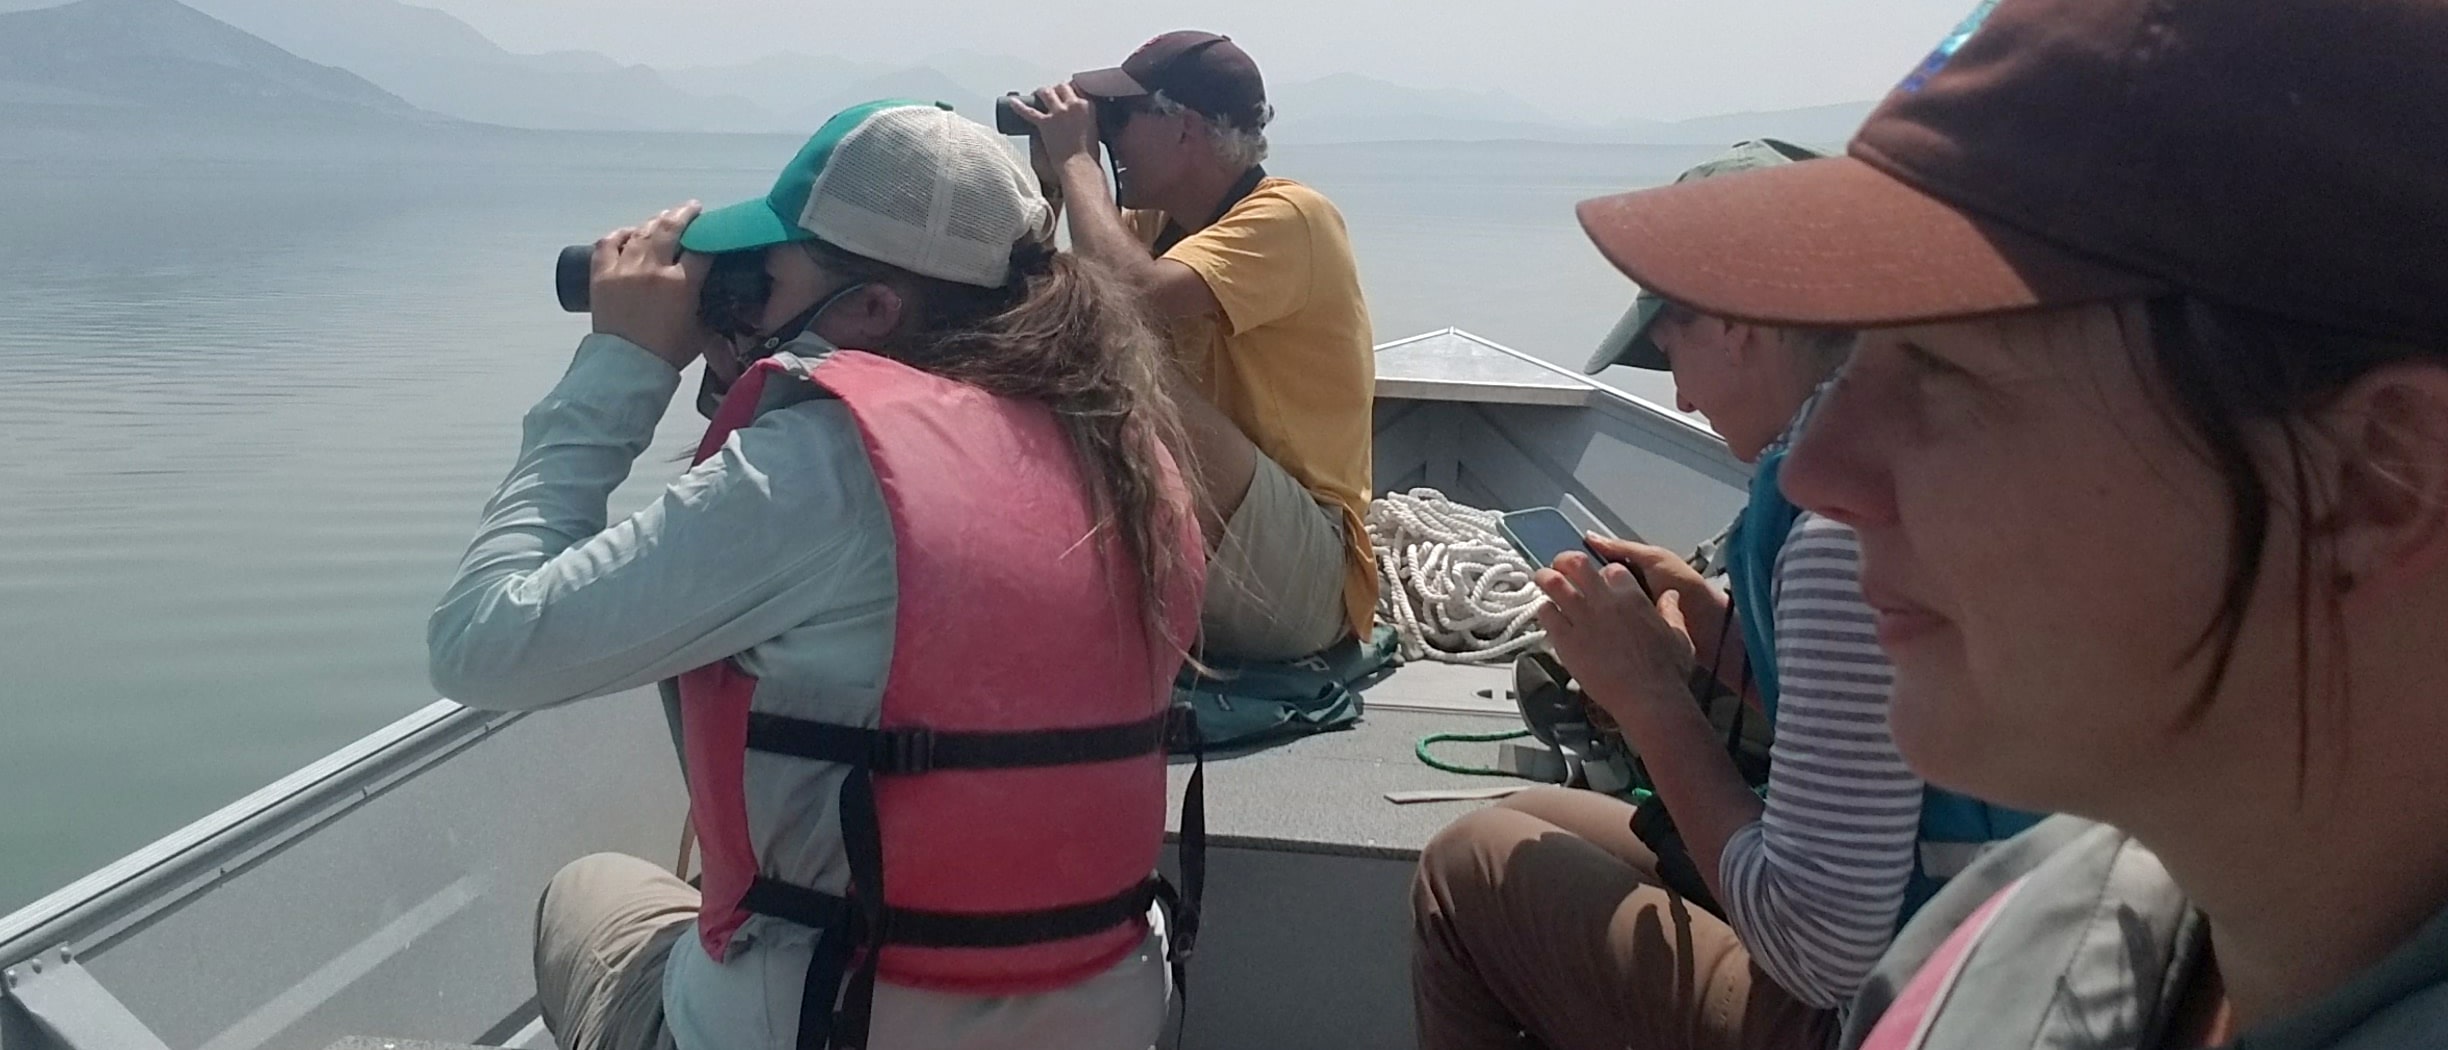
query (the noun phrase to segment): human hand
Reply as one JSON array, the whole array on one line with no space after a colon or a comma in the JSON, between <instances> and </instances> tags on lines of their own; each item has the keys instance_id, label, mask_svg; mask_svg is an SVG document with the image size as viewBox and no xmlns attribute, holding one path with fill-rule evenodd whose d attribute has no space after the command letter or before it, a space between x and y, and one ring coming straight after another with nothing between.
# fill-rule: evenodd
<instances>
[{"instance_id":1,"label":"human hand","mask_svg":"<svg viewBox=\"0 0 2448 1050\"><path fill-rule=\"evenodd\" d=\"M1682 591L1664 588L1653 604L1630 568L1621 564L1598 565L1581 552L1568 552L1558 557L1553 567L1536 572L1534 580L1551 601L1537 615L1557 656L1595 703L1626 727L1639 725L1644 711L1659 703L1687 702L1695 652L1681 609Z\"/></svg>"},{"instance_id":2,"label":"human hand","mask_svg":"<svg viewBox=\"0 0 2448 1050\"><path fill-rule=\"evenodd\" d=\"M1032 135L1029 139L1029 150L1031 167L1039 182L1041 192L1051 198L1059 197L1061 191L1060 170L1048 153L1044 138L1040 135Z\"/></svg>"},{"instance_id":3,"label":"human hand","mask_svg":"<svg viewBox=\"0 0 2448 1050\"><path fill-rule=\"evenodd\" d=\"M1709 585L1689 563L1664 548L1591 533L1584 539L1604 561L1623 563L1639 574L1659 596L1672 591L1680 595L1680 607L1687 620L1687 634L1702 659L1713 659L1719 645L1728 603L1726 595Z\"/></svg>"},{"instance_id":4,"label":"human hand","mask_svg":"<svg viewBox=\"0 0 2448 1050\"><path fill-rule=\"evenodd\" d=\"M624 338L677 368L683 368L719 339L697 318L700 290L711 263L709 256L679 250L680 235L703 209L693 201L662 212L641 225L613 231L595 243L591 275L593 331Z\"/></svg>"},{"instance_id":5,"label":"human hand","mask_svg":"<svg viewBox=\"0 0 2448 1050\"><path fill-rule=\"evenodd\" d=\"M1032 146L1032 161L1042 154L1046 164L1038 170L1042 180L1050 170L1058 175L1064 165L1074 159L1102 160L1096 101L1080 92L1068 82L1043 88L1033 96L1023 96L1013 101L1013 109L1036 128Z\"/></svg>"}]
</instances>

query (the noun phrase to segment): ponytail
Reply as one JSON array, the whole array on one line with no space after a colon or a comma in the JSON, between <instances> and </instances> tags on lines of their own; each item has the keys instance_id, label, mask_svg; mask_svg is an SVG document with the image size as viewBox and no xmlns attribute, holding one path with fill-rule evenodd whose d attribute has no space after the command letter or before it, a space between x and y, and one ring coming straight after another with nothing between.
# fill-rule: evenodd
<instances>
[{"instance_id":1,"label":"ponytail","mask_svg":"<svg viewBox=\"0 0 2448 1050\"><path fill-rule=\"evenodd\" d=\"M1051 274L1059 253L1050 240L1029 239L1018 242L1014 245L1010 255L1011 281L1024 283L1031 278L1045 276Z\"/></svg>"},{"instance_id":2,"label":"ponytail","mask_svg":"<svg viewBox=\"0 0 2448 1050\"><path fill-rule=\"evenodd\" d=\"M1164 639L1183 554L1171 539L1192 516L1190 504L1163 484L1168 469L1186 481L1193 471L1177 405L1167 391L1162 346L1150 323L1121 282L1101 266L1074 254L1057 251L1049 240L1024 240L1011 249L1011 275L1002 287L982 288L924 278L819 242L811 244L829 266L856 278L889 281L916 292L918 310L890 351L906 364L1006 397L1043 404L1051 410L1072 446L1102 529L1113 529L1137 571L1143 625L1150 639Z\"/></svg>"}]
</instances>

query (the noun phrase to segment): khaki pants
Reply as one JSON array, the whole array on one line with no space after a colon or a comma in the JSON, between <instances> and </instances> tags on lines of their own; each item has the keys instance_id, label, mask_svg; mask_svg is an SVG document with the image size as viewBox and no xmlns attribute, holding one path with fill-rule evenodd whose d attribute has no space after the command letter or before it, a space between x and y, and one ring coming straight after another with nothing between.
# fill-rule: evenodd
<instances>
[{"instance_id":1,"label":"khaki pants","mask_svg":"<svg viewBox=\"0 0 2448 1050\"><path fill-rule=\"evenodd\" d=\"M673 1050L662 994L666 962L698 911L700 893L653 863L623 854L598 854L574 861L553 878L539 905L535 960L537 993L546 1024L563 1050ZM988 998L885 984L878 985L871 1047L933 1050L1045 1050L1049 1048L1149 1048L1164 1024L1170 988L1161 918L1152 908L1149 934L1135 953L1104 973L1052 993Z\"/></svg>"},{"instance_id":2,"label":"khaki pants","mask_svg":"<svg viewBox=\"0 0 2448 1050\"><path fill-rule=\"evenodd\" d=\"M662 992L664 967L674 944L696 914L700 899L698 891L660 867L639 858L618 854L595 854L569 864L554 877L539 902L535 948L535 980L543 1018L562 1050L672 1050L674 1043L665 1025Z\"/></svg>"},{"instance_id":3,"label":"khaki pants","mask_svg":"<svg viewBox=\"0 0 2448 1050\"><path fill-rule=\"evenodd\" d=\"M1415 879L1413 979L1422 1050L1543 1047L1555 1050L1816 1050L1832 1045L1836 1015L1798 1002L1757 968L1729 925L1660 888L1655 857L1630 831L1631 805L1592 792L1550 788L1527 792L1456 821L1426 847Z\"/></svg>"},{"instance_id":4,"label":"khaki pants","mask_svg":"<svg viewBox=\"0 0 2448 1050\"><path fill-rule=\"evenodd\" d=\"M1344 598L1347 546L1346 526L1341 507L1324 503L1264 454L1258 454L1250 488L1231 519L1210 563L1201 623L1206 655L1251 660L1291 660L1328 648L1350 631Z\"/></svg>"}]
</instances>

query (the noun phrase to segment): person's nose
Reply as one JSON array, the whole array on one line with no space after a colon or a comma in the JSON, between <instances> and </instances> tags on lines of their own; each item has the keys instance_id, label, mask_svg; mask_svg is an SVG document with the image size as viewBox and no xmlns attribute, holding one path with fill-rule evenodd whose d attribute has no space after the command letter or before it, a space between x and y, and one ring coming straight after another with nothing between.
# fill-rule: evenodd
<instances>
[{"instance_id":1,"label":"person's nose","mask_svg":"<svg viewBox=\"0 0 2448 1050\"><path fill-rule=\"evenodd\" d=\"M1896 402L1882 391L1880 376L1849 363L1846 372L1822 397L1780 469L1779 484L1784 494L1795 504L1857 529L1892 522L1895 516L1889 428L1894 425Z\"/></svg>"}]
</instances>

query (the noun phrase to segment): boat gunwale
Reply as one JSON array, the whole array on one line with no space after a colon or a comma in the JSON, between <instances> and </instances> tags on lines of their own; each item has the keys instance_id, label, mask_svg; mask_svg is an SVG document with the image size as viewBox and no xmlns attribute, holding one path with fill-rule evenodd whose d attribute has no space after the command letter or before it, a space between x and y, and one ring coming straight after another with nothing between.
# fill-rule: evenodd
<instances>
[{"instance_id":1,"label":"boat gunwale","mask_svg":"<svg viewBox=\"0 0 2448 1050\"><path fill-rule=\"evenodd\" d=\"M256 861L370 801L389 788L450 757L525 716L525 712L482 712L445 699L435 701L0 918L0 965L10 965L66 943L85 956L253 865Z\"/></svg>"}]
</instances>

